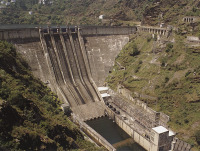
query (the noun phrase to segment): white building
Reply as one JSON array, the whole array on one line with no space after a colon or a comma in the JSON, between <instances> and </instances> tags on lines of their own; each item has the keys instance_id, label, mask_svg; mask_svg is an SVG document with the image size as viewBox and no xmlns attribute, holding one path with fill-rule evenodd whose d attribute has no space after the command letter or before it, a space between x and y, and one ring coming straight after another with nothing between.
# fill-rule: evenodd
<instances>
[{"instance_id":1,"label":"white building","mask_svg":"<svg viewBox=\"0 0 200 151\"><path fill-rule=\"evenodd\" d=\"M29 11L29 15L32 15L34 13L31 11Z\"/></svg>"},{"instance_id":2,"label":"white building","mask_svg":"<svg viewBox=\"0 0 200 151\"><path fill-rule=\"evenodd\" d=\"M101 21L104 17L104 15L100 15L99 18Z\"/></svg>"},{"instance_id":3,"label":"white building","mask_svg":"<svg viewBox=\"0 0 200 151\"><path fill-rule=\"evenodd\" d=\"M53 0L39 0L39 2L37 3L45 5L48 4L53 4Z\"/></svg>"},{"instance_id":4,"label":"white building","mask_svg":"<svg viewBox=\"0 0 200 151\"><path fill-rule=\"evenodd\" d=\"M5 5L8 6L10 5L10 2L6 2Z\"/></svg>"},{"instance_id":5,"label":"white building","mask_svg":"<svg viewBox=\"0 0 200 151\"><path fill-rule=\"evenodd\" d=\"M5 1L1 1L1 4L5 4L6 2Z\"/></svg>"}]
</instances>

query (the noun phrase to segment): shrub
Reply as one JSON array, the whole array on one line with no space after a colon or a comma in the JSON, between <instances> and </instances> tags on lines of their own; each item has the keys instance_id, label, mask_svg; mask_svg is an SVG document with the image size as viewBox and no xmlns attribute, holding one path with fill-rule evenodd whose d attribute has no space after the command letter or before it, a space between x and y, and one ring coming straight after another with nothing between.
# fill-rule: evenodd
<instances>
[{"instance_id":1,"label":"shrub","mask_svg":"<svg viewBox=\"0 0 200 151\"><path fill-rule=\"evenodd\" d=\"M197 142L200 146L200 130L198 130L195 134L196 143Z\"/></svg>"},{"instance_id":2,"label":"shrub","mask_svg":"<svg viewBox=\"0 0 200 151\"><path fill-rule=\"evenodd\" d=\"M191 72L192 71L188 71L185 75L186 78Z\"/></svg>"},{"instance_id":3,"label":"shrub","mask_svg":"<svg viewBox=\"0 0 200 151\"><path fill-rule=\"evenodd\" d=\"M147 42L150 42L152 39L152 37L147 37Z\"/></svg>"},{"instance_id":4,"label":"shrub","mask_svg":"<svg viewBox=\"0 0 200 151\"><path fill-rule=\"evenodd\" d=\"M166 47L166 50L164 51L169 52L172 50L173 46L173 44L172 43L168 43Z\"/></svg>"},{"instance_id":5,"label":"shrub","mask_svg":"<svg viewBox=\"0 0 200 151\"><path fill-rule=\"evenodd\" d=\"M165 82L166 84L169 80L169 78L167 77L165 77Z\"/></svg>"},{"instance_id":6,"label":"shrub","mask_svg":"<svg viewBox=\"0 0 200 151\"><path fill-rule=\"evenodd\" d=\"M139 55L140 51L138 49L136 44L134 42L133 49L131 55L132 56L134 56Z\"/></svg>"}]
</instances>

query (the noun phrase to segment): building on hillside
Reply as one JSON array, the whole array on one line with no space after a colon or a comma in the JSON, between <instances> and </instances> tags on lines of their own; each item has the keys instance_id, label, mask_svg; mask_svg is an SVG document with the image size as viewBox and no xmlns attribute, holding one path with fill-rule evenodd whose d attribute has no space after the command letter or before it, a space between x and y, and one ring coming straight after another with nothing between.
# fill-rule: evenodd
<instances>
[{"instance_id":1,"label":"building on hillside","mask_svg":"<svg viewBox=\"0 0 200 151\"><path fill-rule=\"evenodd\" d=\"M29 11L29 15L32 15L34 13L31 11Z\"/></svg>"},{"instance_id":2,"label":"building on hillside","mask_svg":"<svg viewBox=\"0 0 200 151\"><path fill-rule=\"evenodd\" d=\"M45 5L49 4L53 4L53 0L39 0L39 2L37 3Z\"/></svg>"},{"instance_id":3,"label":"building on hillside","mask_svg":"<svg viewBox=\"0 0 200 151\"><path fill-rule=\"evenodd\" d=\"M100 15L99 18L101 21L104 17L104 15Z\"/></svg>"},{"instance_id":4,"label":"building on hillside","mask_svg":"<svg viewBox=\"0 0 200 151\"><path fill-rule=\"evenodd\" d=\"M6 2L5 5L8 6L10 5L10 2Z\"/></svg>"},{"instance_id":5,"label":"building on hillside","mask_svg":"<svg viewBox=\"0 0 200 151\"><path fill-rule=\"evenodd\" d=\"M5 1L1 1L1 4L5 4L6 2Z\"/></svg>"}]
</instances>

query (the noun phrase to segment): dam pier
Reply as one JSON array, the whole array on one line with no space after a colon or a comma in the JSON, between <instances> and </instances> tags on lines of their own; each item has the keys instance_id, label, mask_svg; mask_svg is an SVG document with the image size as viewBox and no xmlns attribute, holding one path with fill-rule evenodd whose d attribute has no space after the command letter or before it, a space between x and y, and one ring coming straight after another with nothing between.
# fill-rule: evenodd
<instances>
[{"instance_id":1,"label":"dam pier","mask_svg":"<svg viewBox=\"0 0 200 151\"><path fill-rule=\"evenodd\" d=\"M70 108L72 112L72 120L79 125L82 131L92 138L99 145L104 146L107 150L114 151L117 149L116 148L100 134L86 123L90 120L106 116L110 118L134 140L138 144L148 151L164 151L173 150L176 145L175 137L175 133L168 129L167 124L169 117L165 114L154 111L148 107L144 102L132 98L129 91L123 88L119 88L118 92L114 92L108 88L103 87L105 78L112 69L116 57L125 44L129 42L130 36L138 32L137 27L120 27L98 26L82 26L76 27L49 28L18 28L0 30L0 40L7 40L16 46L17 51L23 55L31 68L34 76L38 78L46 84L54 92L58 95L59 99L63 101L62 109L67 112ZM185 147L183 151L187 151L187 147ZM121 141L121 145L125 142ZM162 32L163 36L166 33ZM116 146L120 145L115 143ZM188 145L188 151L190 150Z\"/></svg>"}]
</instances>

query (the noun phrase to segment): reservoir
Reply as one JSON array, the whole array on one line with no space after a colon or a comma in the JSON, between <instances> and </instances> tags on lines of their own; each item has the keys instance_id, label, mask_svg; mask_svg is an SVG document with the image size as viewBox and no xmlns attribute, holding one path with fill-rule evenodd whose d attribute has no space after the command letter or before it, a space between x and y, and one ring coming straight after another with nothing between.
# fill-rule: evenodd
<instances>
[{"instance_id":1,"label":"reservoir","mask_svg":"<svg viewBox=\"0 0 200 151\"><path fill-rule=\"evenodd\" d=\"M102 136L111 144L118 150L116 151L145 151L145 149L144 149L136 143L134 142L132 138L121 129L113 120L108 118L109 117L103 117L101 118L100 118L88 121L86 123L96 131Z\"/></svg>"}]
</instances>

